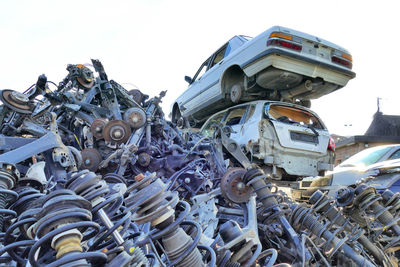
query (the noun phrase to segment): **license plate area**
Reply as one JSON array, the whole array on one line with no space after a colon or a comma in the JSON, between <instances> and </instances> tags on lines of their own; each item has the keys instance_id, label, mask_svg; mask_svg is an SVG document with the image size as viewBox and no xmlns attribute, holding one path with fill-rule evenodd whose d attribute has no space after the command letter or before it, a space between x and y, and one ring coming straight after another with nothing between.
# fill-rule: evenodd
<instances>
[{"instance_id":1,"label":"license plate area","mask_svg":"<svg viewBox=\"0 0 400 267\"><path fill-rule=\"evenodd\" d=\"M307 143L318 144L319 142L318 136L314 135L307 134L303 133L295 132L291 131L290 134L291 140L294 141L303 142Z\"/></svg>"}]
</instances>

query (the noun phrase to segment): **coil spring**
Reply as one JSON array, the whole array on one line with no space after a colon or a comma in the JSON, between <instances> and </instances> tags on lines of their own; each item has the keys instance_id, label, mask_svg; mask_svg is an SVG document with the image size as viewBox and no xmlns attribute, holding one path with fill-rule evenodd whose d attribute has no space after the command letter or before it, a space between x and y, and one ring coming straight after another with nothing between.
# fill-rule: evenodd
<instances>
[{"instance_id":1,"label":"coil spring","mask_svg":"<svg viewBox=\"0 0 400 267\"><path fill-rule=\"evenodd\" d=\"M395 193L388 189L387 189L382 193L383 203L385 207L390 207L389 212L391 212L394 217L399 217L400 215L400 192Z\"/></svg>"},{"instance_id":2,"label":"coil spring","mask_svg":"<svg viewBox=\"0 0 400 267\"><path fill-rule=\"evenodd\" d=\"M321 239L324 238L326 242L322 243L322 250L325 255L329 258L336 254L337 251L344 245L348 238L341 239L336 236L343 231L342 227L338 229L333 233L329 232L330 223L323 225L318 219L320 217L313 214L313 210L301 205L297 205L294 209L292 214L290 218L290 221L294 228L298 230L308 230L308 233L313 235Z\"/></svg>"},{"instance_id":3,"label":"coil spring","mask_svg":"<svg viewBox=\"0 0 400 267\"><path fill-rule=\"evenodd\" d=\"M116 242L123 243L122 237L119 235L123 235L127 230L129 226L131 213L129 211L124 213L118 213L123 204L123 196L119 193L114 193L110 194L110 190L108 184L103 180L101 176L87 170L82 170L82 171L68 174L68 179L65 185L68 188L92 203L93 209L92 211L95 216L97 222L102 220L101 216L107 216L112 223L112 225L105 225L101 231L103 234L96 238L96 239L90 246L89 250L96 250L104 248L110 249L116 245L121 245ZM117 237L119 241L113 242L113 239L107 240L112 235L116 235L116 230L122 226L122 228ZM104 215L102 211L104 211L106 215Z\"/></svg>"},{"instance_id":4,"label":"coil spring","mask_svg":"<svg viewBox=\"0 0 400 267\"><path fill-rule=\"evenodd\" d=\"M334 201L333 199L329 199L326 194L318 190L310 197L309 202L311 205L310 209L314 212L321 214L322 218L324 218L330 222L326 227L328 229L335 225L339 227L340 231L344 230L348 233L347 237L350 243L360 238L365 232L358 224L354 225L350 223L349 219L345 218L341 212L333 205Z\"/></svg>"},{"instance_id":5,"label":"coil spring","mask_svg":"<svg viewBox=\"0 0 400 267\"><path fill-rule=\"evenodd\" d=\"M276 193L278 188L272 184L268 184L263 180L268 177L259 169L252 169L245 174L243 178L247 186L252 186L252 187L257 195L257 200L263 203L263 208L256 212L261 215L264 219L263 223L267 224L273 221L279 217L285 215L285 207L280 204L277 199L278 197ZM271 191L272 188L277 188L273 194Z\"/></svg>"},{"instance_id":6,"label":"coil spring","mask_svg":"<svg viewBox=\"0 0 400 267\"><path fill-rule=\"evenodd\" d=\"M375 220L379 221L382 225L381 227L373 228L371 230L377 231L381 230L384 231L390 228L400 237L400 227L396 224L400 221L400 217L394 218L389 211L392 207L387 205L385 208L381 203L382 196L377 193L375 188L368 186L364 184L360 184L355 191L356 196L354 201L354 205L359 209L362 214L368 215L372 216Z\"/></svg>"},{"instance_id":7,"label":"coil spring","mask_svg":"<svg viewBox=\"0 0 400 267\"><path fill-rule=\"evenodd\" d=\"M157 228L150 233L150 241L155 241L161 238L166 255L169 260L169 266L202 266L203 264L201 255L199 251L196 247L200 239L201 233L201 226L195 222L189 221L182 221L189 212L191 206L182 200L177 208L184 209L175 220L175 208L178 204L178 193L167 190L167 185L163 183L160 179L152 179L149 185L149 178L142 180L133 190L131 186L132 192L125 202L128 209L134 211L132 218L133 221L140 225L150 222L152 226ZM197 231L193 241L184 231L179 225L190 225L195 227Z\"/></svg>"},{"instance_id":8,"label":"coil spring","mask_svg":"<svg viewBox=\"0 0 400 267\"><path fill-rule=\"evenodd\" d=\"M105 262L107 258L105 254L98 252L83 252L81 242L93 237L100 230L100 226L96 223L91 221L92 217L90 203L82 197L75 195L71 190L58 190L51 193L44 198L42 208L37 216L38 220L33 227L33 232L38 240L32 247L29 253L28 258L31 265L35 267L45 263L48 266L61 266L68 263L81 264L88 264L87 261L94 262ZM81 234L86 232L89 228L93 229L90 233L84 236ZM56 253L55 258L53 251L48 248L53 248Z\"/></svg>"},{"instance_id":9,"label":"coil spring","mask_svg":"<svg viewBox=\"0 0 400 267\"><path fill-rule=\"evenodd\" d=\"M19 178L19 173L15 166L11 164L0 162L0 221L0 232L4 233L3 232L3 228L4 220L10 221L12 217L16 217L17 216L16 212L9 209L7 209L9 203L14 202L18 198L18 194L14 191L10 190L15 186Z\"/></svg>"}]
</instances>

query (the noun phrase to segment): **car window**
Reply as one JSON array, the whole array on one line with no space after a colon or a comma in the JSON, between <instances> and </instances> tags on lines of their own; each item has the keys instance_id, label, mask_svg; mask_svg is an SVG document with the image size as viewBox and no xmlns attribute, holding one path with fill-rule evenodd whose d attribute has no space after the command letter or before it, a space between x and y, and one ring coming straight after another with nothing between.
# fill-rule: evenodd
<instances>
[{"instance_id":1,"label":"car window","mask_svg":"<svg viewBox=\"0 0 400 267\"><path fill-rule=\"evenodd\" d=\"M222 60L226 55L226 53L228 49L229 46L228 43L227 44L223 46L220 50L216 52L211 64L210 67L211 68L216 64ZM230 48L229 49L230 51ZM229 54L229 51L228 52Z\"/></svg>"},{"instance_id":2,"label":"car window","mask_svg":"<svg viewBox=\"0 0 400 267\"><path fill-rule=\"evenodd\" d=\"M201 66L198 70L193 78L193 81L196 81L201 78L203 74L207 71L208 63L209 65L210 58L208 58Z\"/></svg>"},{"instance_id":3,"label":"car window","mask_svg":"<svg viewBox=\"0 0 400 267\"><path fill-rule=\"evenodd\" d=\"M203 127L202 133L204 136L213 137L213 135L216 129L216 125L220 124L223 117L224 117L225 113L223 112L213 116Z\"/></svg>"},{"instance_id":4,"label":"car window","mask_svg":"<svg viewBox=\"0 0 400 267\"><path fill-rule=\"evenodd\" d=\"M246 116L244 123L248 121L253 115L255 110L255 105L250 105L248 110Z\"/></svg>"},{"instance_id":5,"label":"car window","mask_svg":"<svg viewBox=\"0 0 400 267\"><path fill-rule=\"evenodd\" d=\"M311 126L316 129L324 129L323 125L318 118L311 113L305 110L294 107L285 106L279 105L266 104L265 109L265 114L268 118L276 120L281 122L293 124L297 124L307 126Z\"/></svg>"},{"instance_id":6,"label":"car window","mask_svg":"<svg viewBox=\"0 0 400 267\"><path fill-rule=\"evenodd\" d=\"M344 167L368 166L375 163L386 153L392 148L390 147L374 147L372 148L366 149L354 155L343 162L339 165L337 166Z\"/></svg>"},{"instance_id":7,"label":"car window","mask_svg":"<svg viewBox=\"0 0 400 267\"><path fill-rule=\"evenodd\" d=\"M390 158L391 160L394 159L399 159L400 157L400 149L396 151L390 156L389 160Z\"/></svg>"},{"instance_id":8,"label":"car window","mask_svg":"<svg viewBox=\"0 0 400 267\"><path fill-rule=\"evenodd\" d=\"M229 112L225 119L224 120L223 125L231 126L234 125L240 124L242 118L245 114L247 107L248 106L242 106L244 107L240 107L232 109L227 112Z\"/></svg>"}]
</instances>

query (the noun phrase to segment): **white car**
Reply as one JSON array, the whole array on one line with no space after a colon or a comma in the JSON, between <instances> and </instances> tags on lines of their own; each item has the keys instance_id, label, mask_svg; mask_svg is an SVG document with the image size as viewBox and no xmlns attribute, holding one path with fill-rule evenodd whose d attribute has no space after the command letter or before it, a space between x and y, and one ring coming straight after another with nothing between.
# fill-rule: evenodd
<instances>
[{"instance_id":1,"label":"white car","mask_svg":"<svg viewBox=\"0 0 400 267\"><path fill-rule=\"evenodd\" d=\"M192 78L186 75L185 79L190 85L176 100L171 107L171 115L173 123L186 119L199 125L210 115L223 109L241 102L263 99L284 101L294 103L298 102L303 105L309 107L311 100L332 92L346 85L349 80L355 77L355 73L351 71L352 67L352 57L348 51L334 44L311 35L279 26L275 26L253 38L239 35L232 38L205 61Z\"/></svg>"},{"instance_id":2,"label":"white car","mask_svg":"<svg viewBox=\"0 0 400 267\"><path fill-rule=\"evenodd\" d=\"M230 127L230 138L236 141L251 161L263 168L277 180L291 181L296 180L300 177L320 175L333 168L334 156L334 142L325 126L316 113L302 106L289 103L273 101L264 101L260 100L238 105L217 113L208 119L200 130L203 135L213 138L217 127Z\"/></svg>"}]
</instances>

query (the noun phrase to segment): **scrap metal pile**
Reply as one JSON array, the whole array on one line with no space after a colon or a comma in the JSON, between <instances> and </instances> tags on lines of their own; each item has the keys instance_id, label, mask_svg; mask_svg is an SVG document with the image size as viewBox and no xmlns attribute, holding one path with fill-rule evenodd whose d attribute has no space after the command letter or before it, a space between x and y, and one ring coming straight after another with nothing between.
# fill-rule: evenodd
<instances>
[{"instance_id":1,"label":"scrap metal pile","mask_svg":"<svg viewBox=\"0 0 400 267\"><path fill-rule=\"evenodd\" d=\"M159 105L165 92L151 99L138 90L127 91L115 81L109 80L100 61L92 59L93 69L83 65L67 65L68 75L58 85L48 81L44 75L40 76L36 84L23 93L11 90L0 90L1 107L0 164L0 266L258 266L397 266L399 257L400 233L400 196L389 191L379 195L375 189L362 184L339 191L336 199L330 199L320 191L315 192L307 204L297 204L270 182L269 176L256 166L252 165L223 128L218 130L212 140L191 132L184 137L165 117Z\"/></svg>"}]
</instances>

